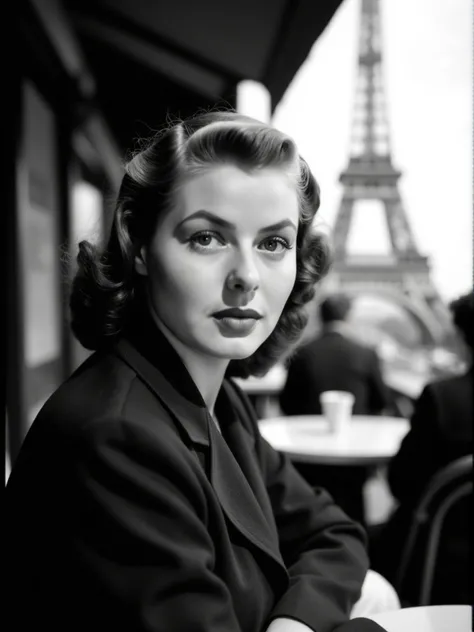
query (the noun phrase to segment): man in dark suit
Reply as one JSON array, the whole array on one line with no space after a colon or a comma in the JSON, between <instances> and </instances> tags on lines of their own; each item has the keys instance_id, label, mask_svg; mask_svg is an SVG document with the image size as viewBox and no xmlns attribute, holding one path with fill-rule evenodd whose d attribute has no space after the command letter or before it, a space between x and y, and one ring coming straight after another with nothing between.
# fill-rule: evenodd
<instances>
[{"instance_id":1,"label":"man in dark suit","mask_svg":"<svg viewBox=\"0 0 474 632\"><path fill-rule=\"evenodd\" d=\"M290 361L286 383L280 397L280 406L286 415L309 414L321 414L319 396L324 390L340 390L352 392L355 398L353 409L353 414L379 414L389 405L389 395L381 374L380 363L376 350L355 340L346 321L351 307L350 298L341 294L334 294L326 298L320 305L320 315L323 326L322 334L301 348Z\"/></svg>"},{"instance_id":2,"label":"man in dark suit","mask_svg":"<svg viewBox=\"0 0 474 632\"><path fill-rule=\"evenodd\" d=\"M389 393L382 377L379 359L376 350L355 340L346 321L351 307L350 299L345 294L333 294L324 299L320 306L320 316L323 326L322 334L299 349L289 364L287 380L280 397L280 406L286 415L321 414L319 395L328 390L339 390L351 392L355 398L353 408L353 414L381 414L389 405ZM364 523L365 517L363 497L363 488L369 472L364 467L318 466L311 464L297 464L296 467L311 485L325 487L352 518Z\"/></svg>"},{"instance_id":3,"label":"man in dark suit","mask_svg":"<svg viewBox=\"0 0 474 632\"><path fill-rule=\"evenodd\" d=\"M415 404L410 430L404 439L397 454L389 464L388 481L392 494L400 505L380 531L375 530L372 536L371 554L373 566L389 579L394 577L400 558L401 549L406 538L412 512L432 476L446 465L461 457L472 453L473 422L473 376L472 353L474 346L474 300L472 291L451 303L454 323L467 344L467 352L471 357L470 367L463 374L432 382L426 386ZM469 515L458 516L446 523L445 529L452 530L452 537L443 535L450 553L440 557L444 571L437 574L446 580L434 585L433 599L440 603L471 603L472 589L468 584L473 578L468 574L467 561L469 554ZM412 587L407 586L407 601L413 597ZM415 577L415 568L410 574Z\"/></svg>"}]
</instances>

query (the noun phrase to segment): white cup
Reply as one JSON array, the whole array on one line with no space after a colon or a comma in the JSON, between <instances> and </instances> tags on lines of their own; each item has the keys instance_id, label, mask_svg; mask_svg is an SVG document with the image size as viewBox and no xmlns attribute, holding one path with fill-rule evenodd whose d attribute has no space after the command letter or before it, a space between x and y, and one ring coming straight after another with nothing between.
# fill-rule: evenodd
<instances>
[{"instance_id":1,"label":"white cup","mask_svg":"<svg viewBox=\"0 0 474 632\"><path fill-rule=\"evenodd\" d=\"M355 397L352 393L344 391L325 391L320 394L320 400L322 412L328 422L331 433L340 434L348 424L351 418L353 405Z\"/></svg>"}]
</instances>

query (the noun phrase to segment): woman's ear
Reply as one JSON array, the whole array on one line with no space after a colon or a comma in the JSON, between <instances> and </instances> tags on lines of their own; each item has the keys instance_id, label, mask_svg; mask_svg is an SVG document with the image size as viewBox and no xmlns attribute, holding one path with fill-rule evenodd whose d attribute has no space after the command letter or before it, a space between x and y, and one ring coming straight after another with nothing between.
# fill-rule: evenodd
<instances>
[{"instance_id":1,"label":"woman's ear","mask_svg":"<svg viewBox=\"0 0 474 632\"><path fill-rule=\"evenodd\" d=\"M139 275L146 276L148 275L147 267L146 262L146 250L145 246L142 246L139 251L135 258L135 270Z\"/></svg>"}]
</instances>

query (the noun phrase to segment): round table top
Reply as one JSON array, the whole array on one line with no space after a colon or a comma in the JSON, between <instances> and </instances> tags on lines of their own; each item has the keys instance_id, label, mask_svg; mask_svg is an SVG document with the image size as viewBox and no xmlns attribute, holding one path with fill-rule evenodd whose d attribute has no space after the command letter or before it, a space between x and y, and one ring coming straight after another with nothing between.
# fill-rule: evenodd
<instances>
[{"instance_id":1,"label":"round table top","mask_svg":"<svg viewBox=\"0 0 474 632\"><path fill-rule=\"evenodd\" d=\"M472 632L472 610L470 606L466 605L437 605L435 606L423 606L407 608L403 608L399 610L371 615L363 615L367 618L371 619L381 625L388 632Z\"/></svg>"},{"instance_id":2,"label":"round table top","mask_svg":"<svg viewBox=\"0 0 474 632\"><path fill-rule=\"evenodd\" d=\"M349 423L340 434L331 433L327 422L322 415L306 415L302 416L291 416L263 419L259 421L259 428L262 435L274 448L290 455L294 461L322 464L365 465L380 464L388 461L396 454L403 438L409 429L409 421L403 418L376 416L354 415Z\"/></svg>"}]
</instances>

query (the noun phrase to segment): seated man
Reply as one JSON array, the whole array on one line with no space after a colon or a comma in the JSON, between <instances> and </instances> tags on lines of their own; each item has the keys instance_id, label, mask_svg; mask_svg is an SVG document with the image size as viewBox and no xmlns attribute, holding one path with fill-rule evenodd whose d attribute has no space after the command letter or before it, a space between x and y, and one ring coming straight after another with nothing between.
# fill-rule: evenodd
<instances>
[{"instance_id":1,"label":"seated man","mask_svg":"<svg viewBox=\"0 0 474 632\"><path fill-rule=\"evenodd\" d=\"M388 471L388 482L392 493L399 505L386 524L373 531L371 539L371 562L374 567L392 582L397 570L403 545L406 539L412 512L431 477L446 465L462 456L472 453L473 387L472 353L474 342L474 298L472 292L452 302L453 321L464 339L471 358L470 366L464 374L432 382L426 386L415 405L414 413L411 419L411 429L405 437L397 454L391 462ZM439 556L449 567L439 574L445 577L442 585L435 583L433 599L438 603L471 603L473 589L469 587L468 563L469 552L467 548L470 516L456 513L446 522L445 529L452 534L452 546L449 545L450 537L442 536L449 549L449 555ZM407 586L406 601L413 599L412 587ZM416 569L412 567L410 577L415 577Z\"/></svg>"},{"instance_id":2,"label":"seated man","mask_svg":"<svg viewBox=\"0 0 474 632\"><path fill-rule=\"evenodd\" d=\"M354 396L353 414L379 414L389 407L389 392L382 378L380 363L376 350L354 339L347 321L351 306L351 300L344 294L332 294L320 304L320 316L323 327L321 335L300 348L289 363L287 379L280 397L280 406L286 415L321 414L319 396L324 390L339 390L351 392ZM322 486L330 492L338 504L354 519L364 524L363 487L367 479L368 473L365 467L320 466L304 464L295 464L298 470L313 487Z\"/></svg>"},{"instance_id":3,"label":"seated man","mask_svg":"<svg viewBox=\"0 0 474 632\"><path fill-rule=\"evenodd\" d=\"M351 306L350 298L342 294L335 294L327 297L320 305L320 316L323 327L321 335L300 348L289 362L287 380L280 397L280 406L286 415L311 414L321 414L319 396L323 391L332 390L350 391L355 397L353 414L380 414L389 404L388 390L382 378L379 358L375 349L365 345L353 338L347 320Z\"/></svg>"}]
</instances>

